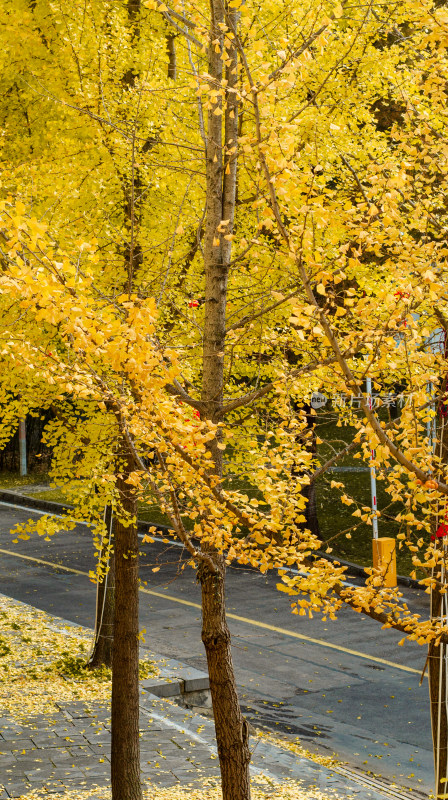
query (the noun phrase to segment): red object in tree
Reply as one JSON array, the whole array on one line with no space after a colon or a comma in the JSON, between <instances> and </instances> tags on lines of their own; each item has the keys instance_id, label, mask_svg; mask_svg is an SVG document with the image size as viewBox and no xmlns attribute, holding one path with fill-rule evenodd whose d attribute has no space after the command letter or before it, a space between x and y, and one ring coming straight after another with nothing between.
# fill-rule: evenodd
<instances>
[{"instance_id":1,"label":"red object in tree","mask_svg":"<svg viewBox=\"0 0 448 800\"><path fill-rule=\"evenodd\" d=\"M431 535L431 541L435 541L437 537L439 539L440 539L445 537L448 533L448 524L444 522L440 524L437 530L435 535Z\"/></svg>"},{"instance_id":2,"label":"red object in tree","mask_svg":"<svg viewBox=\"0 0 448 800\"><path fill-rule=\"evenodd\" d=\"M199 306L199 301L197 300L190 300L188 305L189 305L190 308L195 308Z\"/></svg>"}]
</instances>

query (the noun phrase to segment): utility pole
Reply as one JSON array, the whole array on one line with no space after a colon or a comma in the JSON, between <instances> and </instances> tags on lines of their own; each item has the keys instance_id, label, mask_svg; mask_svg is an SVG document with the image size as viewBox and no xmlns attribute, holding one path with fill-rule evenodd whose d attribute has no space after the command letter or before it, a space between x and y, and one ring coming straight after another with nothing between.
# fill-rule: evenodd
<instances>
[{"instance_id":1,"label":"utility pole","mask_svg":"<svg viewBox=\"0 0 448 800\"><path fill-rule=\"evenodd\" d=\"M370 473L371 495L373 539L372 544L373 566L377 569L384 569L383 587L394 587L397 585L396 570L396 542L394 538L390 537L379 537L378 532L378 517L377 494L375 459L375 450L371 448L370 455ZM372 382L370 377L366 377L366 386L367 402L370 410L373 408L372 392Z\"/></svg>"},{"instance_id":2,"label":"utility pole","mask_svg":"<svg viewBox=\"0 0 448 800\"><path fill-rule=\"evenodd\" d=\"M376 470L374 465L375 451L371 448L370 455L370 475L371 493L372 515L373 539L378 540L378 521L377 498L376 475ZM372 386L371 377L366 377L366 389L368 406L371 411L373 407L372 396Z\"/></svg>"}]
</instances>

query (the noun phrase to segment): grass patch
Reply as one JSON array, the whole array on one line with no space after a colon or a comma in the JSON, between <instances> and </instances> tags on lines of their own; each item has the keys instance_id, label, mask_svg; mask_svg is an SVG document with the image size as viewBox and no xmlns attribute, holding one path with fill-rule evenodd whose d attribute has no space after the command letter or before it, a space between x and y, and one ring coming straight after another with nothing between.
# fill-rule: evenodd
<instances>
[{"instance_id":1,"label":"grass patch","mask_svg":"<svg viewBox=\"0 0 448 800\"><path fill-rule=\"evenodd\" d=\"M21 493L37 499L50 501L63 504L67 503L67 498L64 493L59 488L37 491L27 492L26 490Z\"/></svg>"},{"instance_id":2,"label":"grass patch","mask_svg":"<svg viewBox=\"0 0 448 800\"><path fill-rule=\"evenodd\" d=\"M45 472L34 472L31 474L23 476L18 473L13 473L4 471L0 473L0 490L17 490L30 485L46 484L48 481L48 474Z\"/></svg>"},{"instance_id":3,"label":"grass patch","mask_svg":"<svg viewBox=\"0 0 448 800\"><path fill-rule=\"evenodd\" d=\"M373 527L352 516L357 505L371 507L370 471L333 471L325 474L316 482L316 504L321 533L335 555L363 566L372 566L372 549ZM323 441L318 447L319 458L322 464L331 457L335 450L340 451L354 440L356 429L352 426L336 427L337 418L334 413L324 410L319 412L316 428L317 434ZM386 483L381 473L377 470L377 504L380 515L378 521L379 536L396 538L397 534L401 532L403 523L396 522L396 517L404 507L398 502L392 503L390 496L385 490ZM397 548L397 574L408 575L414 570L410 553L407 548ZM361 451L358 447L335 463L335 467L365 468L369 467L364 460L353 456ZM344 492L355 500L355 504L348 506L341 502L341 496ZM346 489L331 488L331 480L343 483Z\"/></svg>"}]
</instances>

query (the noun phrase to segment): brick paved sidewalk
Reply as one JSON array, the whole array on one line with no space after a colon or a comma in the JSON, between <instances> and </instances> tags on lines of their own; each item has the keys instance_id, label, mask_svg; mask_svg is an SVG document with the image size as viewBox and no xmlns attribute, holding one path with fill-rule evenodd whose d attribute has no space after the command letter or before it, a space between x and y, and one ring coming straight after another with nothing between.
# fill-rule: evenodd
<instances>
[{"instance_id":1,"label":"brick paved sidewalk","mask_svg":"<svg viewBox=\"0 0 448 800\"><path fill-rule=\"evenodd\" d=\"M110 776L110 714L107 705L88 705L83 701L58 706L60 712L49 715L35 715L28 724L18 723L7 717L0 718L0 752L2 799L19 797L34 789L43 789L43 794L57 792L69 787L88 788L95 784L108 786ZM141 761L143 778L147 780L151 777L151 784L169 787L177 784L198 781L204 777L218 775L217 760L207 747L195 741L190 742L187 737L176 730L148 717L143 712L141 722Z\"/></svg>"},{"instance_id":2,"label":"brick paved sidewalk","mask_svg":"<svg viewBox=\"0 0 448 800\"><path fill-rule=\"evenodd\" d=\"M0 799L23 797L34 789L42 796L71 789L88 789L94 786L109 786L110 766L110 712L106 704L90 704L80 701L58 705L59 712L49 715L35 715L26 722L18 723L8 717L0 717ZM181 785L201 785L206 778L219 780L219 769L214 742L213 721L173 704L146 693L142 698L141 715L141 761L143 782L153 786L170 787ZM250 740L253 751L252 773L254 777L261 773L272 779L274 797L276 782L291 779L299 780L304 787L317 788L344 800L351 798L378 800L405 795L379 792L310 760L254 737Z\"/></svg>"}]
</instances>

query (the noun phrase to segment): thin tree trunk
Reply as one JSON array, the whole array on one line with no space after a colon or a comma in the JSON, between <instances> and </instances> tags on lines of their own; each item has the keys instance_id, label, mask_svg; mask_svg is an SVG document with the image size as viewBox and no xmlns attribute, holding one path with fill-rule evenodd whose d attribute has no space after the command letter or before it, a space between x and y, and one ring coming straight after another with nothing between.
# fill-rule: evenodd
<instances>
[{"instance_id":1,"label":"thin tree trunk","mask_svg":"<svg viewBox=\"0 0 448 800\"><path fill-rule=\"evenodd\" d=\"M303 513L306 519L305 523L300 523L299 527L304 528L308 528L313 535L322 540L317 513L316 494L316 483L312 479L309 484L302 485L301 493L307 500L305 508ZM315 428L316 417L313 415L311 406L307 404L299 407L297 403L293 401L293 407L296 413L300 410L306 417L307 426L305 432L296 436L296 441L301 449L305 448L314 457L317 453L317 446ZM291 472L292 477L299 481L303 480L303 467L293 466Z\"/></svg>"},{"instance_id":2,"label":"thin tree trunk","mask_svg":"<svg viewBox=\"0 0 448 800\"><path fill-rule=\"evenodd\" d=\"M309 485L304 487L303 492L308 501L305 509L306 525L313 535L322 540L317 513L316 494L316 483L312 480ZM317 419L311 406L305 406L308 433L307 440L307 450L312 453L314 458L317 454L317 446L315 426Z\"/></svg>"},{"instance_id":3,"label":"thin tree trunk","mask_svg":"<svg viewBox=\"0 0 448 800\"><path fill-rule=\"evenodd\" d=\"M117 512L115 525L115 610L112 679L112 736L111 759L112 800L142 800L140 773L139 721L139 684L138 680L139 656L139 588L138 559L139 545L137 531L137 506L134 494L126 479L132 470L132 458L122 442L121 457L124 463L116 483L120 507ZM121 519L124 513L127 519Z\"/></svg>"},{"instance_id":4,"label":"thin tree trunk","mask_svg":"<svg viewBox=\"0 0 448 800\"><path fill-rule=\"evenodd\" d=\"M218 96L215 104L208 114L206 150L206 176L207 188L204 245L205 292L205 311L203 341L203 369L202 398L208 419L215 420L223 401L225 329L225 317L227 297L227 285L231 255L231 240L224 238L233 232L235 205L237 164L235 151L238 132L238 106L235 93L229 91L237 83L237 55L236 46L227 49L225 125L222 125L222 98ZM230 636L225 613L225 567L223 559L217 552L208 548L216 569L214 573L203 563L197 573L201 584L203 625L202 637L207 657L217 744L221 772L223 800L250 800L250 793L248 729L240 709L232 660ZM223 79L223 64L222 55L223 39L222 26L226 19L223 0L211 0L211 23L209 55L209 73L217 87ZM222 478L222 454L216 439L209 446L213 455L215 475ZM231 10L227 18L236 26L237 14Z\"/></svg>"},{"instance_id":5,"label":"thin tree trunk","mask_svg":"<svg viewBox=\"0 0 448 800\"><path fill-rule=\"evenodd\" d=\"M131 161L129 171L123 180L124 202L124 221L127 239L124 254L128 272L125 292L130 294L133 289L134 279L137 272L141 270L143 263L143 252L138 237L141 213L141 206L142 184L141 173L138 165L137 142L134 129L132 140ZM137 47L140 37L140 24L141 0L127 0L128 24L131 34L132 47ZM132 65L123 77L123 82L129 89L133 88L139 75Z\"/></svg>"},{"instance_id":6,"label":"thin tree trunk","mask_svg":"<svg viewBox=\"0 0 448 800\"><path fill-rule=\"evenodd\" d=\"M166 42L168 58L168 77L173 80L176 80L177 74L176 54L175 43L175 39L176 37L174 33L169 32L166 36Z\"/></svg>"},{"instance_id":7,"label":"thin tree trunk","mask_svg":"<svg viewBox=\"0 0 448 800\"><path fill-rule=\"evenodd\" d=\"M316 490L316 485L314 481L308 485L303 487L302 493L307 499L307 504L305 510L306 522L306 526L314 536L322 540L322 534L321 536L319 521L317 513Z\"/></svg>"},{"instance_id":8,"label":"thin tree trunk","mask_svg":"<svg viewBox=\"0 0 448 800\"><path fill-rule=\"evenodd\" d=\"M114 544L113 527L115 523L112 514L112 506L106 506L105 521L106 530L109 534L109 540L108 545L112 548L109 553L107 568L107 572L97 584L97 597L94 644L88 663L89 668L94 669L103 666L112 668L113 627L114 623L115 597L115 555L113 550ZM100 557L104 556L104 545Z\"/></svg>"}]
</instances>

